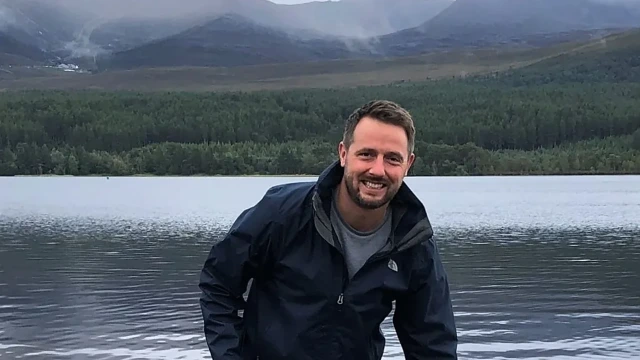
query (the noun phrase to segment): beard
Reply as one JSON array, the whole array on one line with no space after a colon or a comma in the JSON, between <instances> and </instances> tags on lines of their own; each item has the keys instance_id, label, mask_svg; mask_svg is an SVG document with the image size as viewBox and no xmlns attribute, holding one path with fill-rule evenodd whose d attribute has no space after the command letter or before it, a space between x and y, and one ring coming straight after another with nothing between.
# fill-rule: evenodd
<instances>
[{"instance_id":1,"label":"beard","mask_svg":"<svg viewBox=\"0 0 640 360\"><path fill-rule=\"evenodd\" d=\"M395 186L388 180L384 178L376 178L368 176L358 177L351 173L345 173L345 183L347 192L352 201L361 208L371 210L377 209L389 203L396 194L399 188ZM365 186L361 183L364 181L370 181L376 183L380 183L385 184L383 188L384 192L383 196L379 198L371 199L364 196L360 191L360 186Z\"/></svg>"}]
</instances>

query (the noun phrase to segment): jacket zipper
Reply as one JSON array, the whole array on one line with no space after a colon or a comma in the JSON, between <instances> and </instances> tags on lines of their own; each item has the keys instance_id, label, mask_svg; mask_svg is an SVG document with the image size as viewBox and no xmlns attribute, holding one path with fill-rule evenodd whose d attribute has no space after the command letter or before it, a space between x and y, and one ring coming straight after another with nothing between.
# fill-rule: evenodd
<instances>
[{"instance_id":1,"label":"jacket zipper","mask_svg":"<svg viewBox=\"0 0 640 360\"><path fill-rule=\"evenodd\" d=\"M344 267L343 276L343 283L342 290L338 297L337 302L338 305L342 305L344 302L344 293L346 292L347 288L351 281L348 274L348 267L346 263L346 259L341 245L339 251L343 258L343 269ZM380 252L375 254L368 259L356 273L354 276L372 262L376 261L387 256L393 252L393 249L388 251ZM333 236L336 241L339 239L335 239L336 236L334 232Z\"/></svg>"},{"instance_id":2,"label":"jacket zipper","mask_svg":"<svg viewBox=\"0 0 640 360\"><path fill-rule=\"evenodd\" d=\"M344 302L344 291L345 293L350 281L351 280L347 278L347 279L343 284L342 292L340 293L338 297L337 302L338 305L342 305ZM382 253L376 254L371 257L365 262L361 268L362 269L363 268L371 262L378 260L380 258L386 257L390 252L388 252L390 251ZM346 261L344 265L346 270L346 265ZM356 276L357 272L353 275Z\"/></svg>"},{"instance_id":3,"label":"jacket zipper","mask_svg":"<svg viewBox=\"0 0 640 360\"><path fill-rule=\"evenodd\" d=\"M344 302L344 293L346 290L349 280L348 267L346 262L346 258L343 246L341 242L340 242L334 229L332 227L332 235L334 244L338 245L336 247L342 258L343 271L342 278L342 285L341 292L338 297L337 302L338 305L342 305Z\"/></svg>"},{"instance_id":4,"label":"jacket zipper","mask_svg":"<svg viewBox=\"0 0 640 360\"><path fill-rule=\"evenodd\" d=\"M341 292L338 297L337 302L338 305L342 305L344 302L344 295L350 282L350 278L348 272L348 267L346 262L346 258L342 244L339 240L335 231L331 226L331 232L333 240L334 246L342 256L343 264L343 281L342 288ZM392 246L392 249L387 251L377 253L370 257L356 273L354 276L370 263L374 261L387 256L392 253L393 253L395 246ZM393 244L395 244L394 237L393 233L397 224L394 224L390 237L387 239Z\"/></svg>"}]
</instances>

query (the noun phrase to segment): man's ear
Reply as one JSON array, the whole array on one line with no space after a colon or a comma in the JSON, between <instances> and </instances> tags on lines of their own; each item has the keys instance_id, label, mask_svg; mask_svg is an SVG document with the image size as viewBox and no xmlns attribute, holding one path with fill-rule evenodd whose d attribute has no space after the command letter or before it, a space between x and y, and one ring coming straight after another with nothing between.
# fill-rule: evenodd
<instances>
[{"instance_id":1,"label":"man's ear","mask_svg":"<svg viewBox=\"0 0 640 360\"><path fill-rule=\"evenodd\" d=\"M411 155L409 157L407 162L408 164L407 168L405 172L405 176L407 176L410 169L414 162L416 157L415 154L416 153L411 153Z\"/></svg>"},{"instance_id":2,"label":"man's ear","mask_svg":"<svg viewBox=\"0 0 640 360\"><path fill-rule=\"evenodd\" d=\"M346 158L348 150L348 147L343 143L345 142L341 141L338 146L338 153L340 161L341 166L344 167L346 162Z\"/></svg>"}]
</instances>

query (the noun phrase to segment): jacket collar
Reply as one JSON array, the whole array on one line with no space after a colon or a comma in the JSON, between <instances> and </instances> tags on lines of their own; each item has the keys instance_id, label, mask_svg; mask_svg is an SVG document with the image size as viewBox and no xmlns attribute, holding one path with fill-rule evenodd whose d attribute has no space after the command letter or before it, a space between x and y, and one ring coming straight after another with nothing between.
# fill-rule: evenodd
<instances>
[{"instance_id":1,"label":"jacket collar","mask_svg":"<svg viewBox=\"0 0 640 360\"><path fill-rule=\"evenodd\" d=\"M424 206L407 184L403 181L402 185L390 204L393 213L394 239L394 247L398 250L402 250L433 237L433 231ZM313 197L313 205L315 210L316 226L323 237L329 242L333 243L332 229L329 217L331 206L333 189L341 183L344 173L344 168L340 165L339 161L335 161L324 170L319 176L316 185L316 190Z\"/></svg>"}]
</instances>

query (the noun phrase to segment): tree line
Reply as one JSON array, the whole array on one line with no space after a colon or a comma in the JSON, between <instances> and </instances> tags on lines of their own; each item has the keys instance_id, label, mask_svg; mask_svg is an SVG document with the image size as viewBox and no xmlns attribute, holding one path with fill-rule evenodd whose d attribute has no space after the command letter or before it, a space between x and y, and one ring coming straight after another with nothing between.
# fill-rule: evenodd
<instances>
[{"instance_id":1,"label":"tree line","mask_svg":"<svg viewBox=\"0 0 640 360\"><path fill-rule=\"evenodd\" d=\"M39 92L5 93L0 100L0 145L34 142L39 145L83 147L88 150L123 151L155 143L168 142L188 143L213 142L229 143L242 142L270 143L311 140L336 142L342 134L344 119L357 107L371 99L382 98L396 101L410 110L416 122L418 140L451 145L471 143L490 150L509 149L531 150L576 141L630 134L640 126L640 104L635 100L640 93L640 84L587 84L568 86L547 85L530 88L517 88L448 82L433 82L338 90L301 90L246 93L165 93Z\"/></svg>"},{"instance_id":2,"label":"tree line","mask_svg":"<svg viewBox=\"0 0 640 360\"><path fill-rule=\"evenodd\" d=\"M417 159L413 175L604 173L639 173L640 143L640 84L629 82L568 82L540 84L536 86L513 86L514 74L508 73L499 78L450 80L346 89L211 93L137 93L133 92L55 91L5 92L0 99L0 175L35 174L149 174L166 175L218 174L227 175L252 174L316 174L336 157L336 144L341 138L345 120L354 109L372 99L387 99L397 101L412 113L417 127ZM531 76L529 71L519 76Z\"/></svg>"},{"instance_id":3,"label":"tree line","mask_svg":"<svg viewBox=\"0 0 640 360\"><path fill-rule=\"evenodd\" d=\"M34 143L19 143L13 150L7 146L0 150L0 175L41 175L45 174L68 175L133 175L142 174L165 175L253 175L284 174L317 175L329 164L336 159L336 148L333 143L312 141L287 141L289 142L260 144L255 142L227 143L187 143L164 142L120 152L110 152L65 146L52 148L46 145L40 146ZM410 175L511 175L534 174L640 174L640 130L635 135L585 141L532 151L516 150L487 150L470 143L459 145L431 144L419 141L416 148L417 157Z\"/></svg>"}]
</instances>

